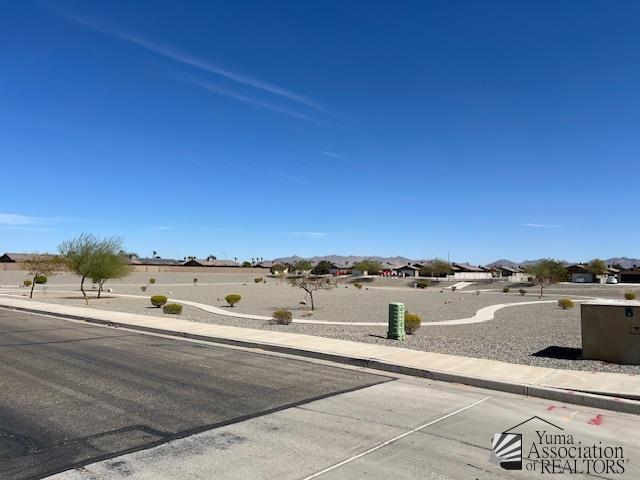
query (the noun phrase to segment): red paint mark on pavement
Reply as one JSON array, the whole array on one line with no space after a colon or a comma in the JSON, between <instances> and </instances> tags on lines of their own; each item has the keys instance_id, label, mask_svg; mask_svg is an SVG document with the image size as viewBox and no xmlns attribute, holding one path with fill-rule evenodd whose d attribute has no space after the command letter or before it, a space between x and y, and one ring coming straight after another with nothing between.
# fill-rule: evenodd
<instances>
[{"instance_id":1,"label":"red paint mark on pavement","mask_svg":"<svg viewBox=\"0 0 640 480\"><path fill-rule=\"evenodd\" d=\"M552 405L548 407L547 410L550 411L554 410L556 408L554 407L556 406Z\"/></svg>"},{"instance_id":2,"label":"red paint mark on pavement","mask_svg":"<svg viewBox=\"0 0 640 480\"><path fill-rule=\"evenodd\" d=\"M599 414L593 418L589 420L588 424L593 425L601 425L603 421L603 415Z\"/></svg>"}]
</instances>

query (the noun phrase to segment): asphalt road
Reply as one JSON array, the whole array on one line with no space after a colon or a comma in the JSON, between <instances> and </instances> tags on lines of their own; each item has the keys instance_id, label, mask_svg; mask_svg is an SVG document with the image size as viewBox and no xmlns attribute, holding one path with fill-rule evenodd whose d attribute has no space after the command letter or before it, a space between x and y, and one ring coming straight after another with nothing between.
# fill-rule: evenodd
<instances>
[{"instance_id":1,"label":"asphalt road","mask_svg":"<svg viewBox=\"0 0 640 480\"><path fill-rule=\"evenodd\" d=\"M313 363L94 326L53 318L0 310L0 479L40 478L73 467L154 446L162 443L343 392L387 381L387 377ZM237 440L230 436L225 442L232 444Z\"/></svg>"}]
</instances>

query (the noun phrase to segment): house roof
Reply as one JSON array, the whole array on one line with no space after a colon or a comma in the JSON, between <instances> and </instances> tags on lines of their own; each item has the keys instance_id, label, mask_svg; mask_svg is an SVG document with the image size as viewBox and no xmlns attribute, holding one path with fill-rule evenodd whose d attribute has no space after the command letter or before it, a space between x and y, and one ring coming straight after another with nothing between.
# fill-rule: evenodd
<instances>
[{"instance_id":1,"label":"house roof","mask_svg":"<svg viewBox=\"0 0 640 480\"><path fill-rule=\"evenodd\" d=\"M620 274L622 275L627 274L640 274L640 267L632 267L628 268L620 270Z\"/></svg>"},{"instance_id":2,"label":"house roof","mask_svg":"<svg viewBox=\"0 0 640 480\"><path fill-rule=\"evenodd\" d=\"M451 268L455 271L470 272L485 272L488 271L484 268L480 266L474 266L467 263L453 263Z\"/></svg>"},{"instance_id":3,"label":"house roof","mask_svg":"<svg viewBox=\"0 0 640 480\"><path fill-rule=\"evenodd\" d=\"M10 263L11 262L24 262L29 258L36 255L46 257L52 257L55 255L50 254L28 253L4 253L0 258L0 262Z\"/></svg>"},{"instance_id":4,"label":"house roof","mask_svg":"<svg viewBox=\"0 0 640 480\"><path fill-rule=\"evenodd\" d=\"M275 265L274 262L270 261L265 261L252 265L253 267L262 268L270 268Z\"/></svg>"},{"instance_id":5,"label":"house roof","mask_svg":"<svg viewBox=\"0 0 640 480\"><path fill-rule=\"evenodd\" d=\"M335 262L331 263L331 268L338 269L352 269L353 267L347 263L339 262Z\"/></svg>"},{"instance_id":6,"label":"house roof","mask_svg":"<svg viewBox=\"0 0 640 480\"><path fill-rule=\"evenodd\" d=\"M173 266L177 266L181 265L185 262L175 259L153 258L138 258L138 264L142 265L163 266L161 265Z\"/></svg>"},{"instance_id":7,"label":"house roof","mask_svg":"<svg viewBox=\"0 0 640 480\"><path fill-rule=\"evenodd\" d=\"M191 259L183 263L183 265L188 266L193 266L216 267L236 267L240 266L238 263L232 260L223 260L213 259L209 260L205 259Z\"/></svg>"},{"instance_id":8,"label":"house roof","mask_svg":"<svg viewBox=\"0 0 640 480\"><path fill-rule=\"evenodd\" d=\"M493 267L491 268L496 268L510 272L515 273L522 273L523 271L524 270L519 267L506 266L499 265L501 266Z\"/></svg>"},{"instance_id":9,"label":"house roof","mask_svg":"<svg viewBox=\"0 0 640 480\"><path fill-rule=\"evenodd\" d=\"M405 264L405 265L398 266L393 268L393 270L397 270L408 269L416 271L421 269L420 268L413 265L409 265Z\"/></svg>"}]
</instances>

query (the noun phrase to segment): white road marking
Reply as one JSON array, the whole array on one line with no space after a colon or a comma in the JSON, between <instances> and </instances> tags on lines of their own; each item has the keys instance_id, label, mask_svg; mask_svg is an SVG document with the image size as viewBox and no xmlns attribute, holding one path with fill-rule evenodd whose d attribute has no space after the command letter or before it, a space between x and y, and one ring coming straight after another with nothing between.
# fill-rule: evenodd
<instances>
[{"instance_id":1,"label":"white road marking","mask_svg":"<svg viewBox=\"0 0 640 480\"><path fill-rule=\"evenodd\" d=\"M302 480L310 480L342 466L369 454L383 447L399 440L420 430L458 414L476 406L477 405L493 397L491 396L487 396L467 406L445 415L404 433L390 439L363 452L331 466L309 476L303 478Z\"/></svg>"}]
</instances>

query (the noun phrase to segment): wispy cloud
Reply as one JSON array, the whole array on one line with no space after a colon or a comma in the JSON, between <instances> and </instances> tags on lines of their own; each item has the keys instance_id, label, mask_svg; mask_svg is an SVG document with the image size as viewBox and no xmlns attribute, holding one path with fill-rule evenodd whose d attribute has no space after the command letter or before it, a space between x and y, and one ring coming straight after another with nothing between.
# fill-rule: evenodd
<instances>
[{"instance_id":1,"label":"wispy cloud","mask_svg":"<svg viewBox=\"0 0 640 480\"><path fill-rule=\"evenodd\" d=\"M531 228L546 228L551 229L560 228L560 226L556 224L547 224L529 223L525 223L520 225Z\"/></svg>"},{"instance_id":2,"label":"wispy cloud","mask_svg":"<svg viewBox=\"0 0 640 480\"><path fill-rule=\"evenodd\" d=\"M223 68L208 61L196 57L173 46L160 44L147 39L139 35L133 34L113 26L107 26L87 17L56 12L58 14L78 24L103 34L137 46L182 64L186 65L223 77L232 81L283 97L319 111L326 111L322 106L305 96L283 87Z\"/></svg>"},{"instance_id":3,"label":"wispy cloud","mask_svg":"<svg viewBox=\"0 0 640 480\"><path fill-rule=\"evenodd\" d=\"M336 152L328 151L321 151L320 153L325 156L334 159L343 159L344 157L344 155L340 153Z\"/></svg>"},{"instance_id":4,"label":"wispy cloud","mask_svg":"<svg viewBox=\"0 0 640 480\"><path fill-rule=\"evenodd\" d=\"M255 98L249 97L227 89L213 83L200 80L192 77L181 75L176 75L177 78L188 83L206 90L210 92L232 98L238 101L290 116L313 123L321 123L313 117L267 102Z\"/></svg>"},{"instance_id":5,"label":"wispy cloud","mask_svg":"<svg viewBox=\"0 0 640 480\"><path fill-rule=\"evenodd\" d=\"M5 226L21 227L64 222L72 221L72 219L61 217L37 217L11 213L0 213L0 225Z\"/></svg>"},{"instance_id":6,"label":"wispy cloud","mask_svg":"<svg viewBox=\"0 0 640 480\"><path fill-rule=\"evenodd\" d=\"M166 231L171 229L171 227L165 225L162 225L158 226L152 227L152 230L159 231Z\"/></svg>"},{"instance_id":7,"label":"wispy cloud","mask_svg":"<svg viewBox=\"0 0 640 480\"><path fill-rule=\"evenodd\" d=\"M326 237L326 233L320 232L287 232L288 235L301 236L313 238L321 238Z\"/></svg>"}]
</instances>

